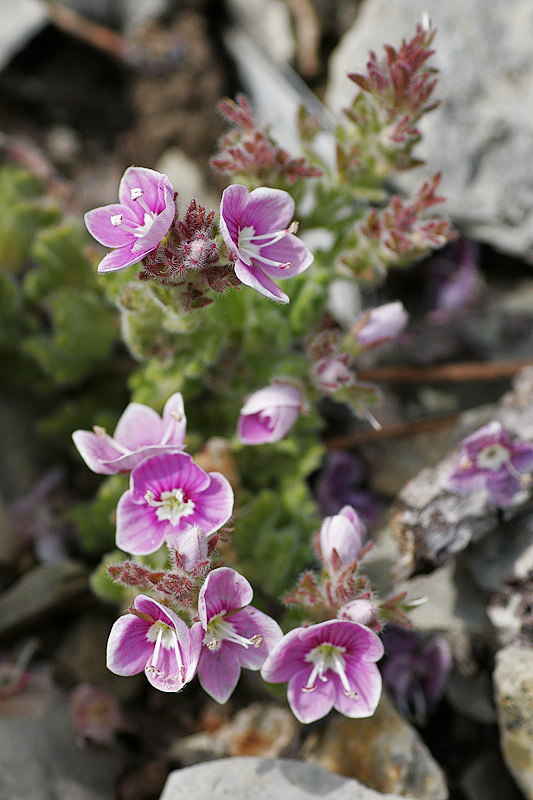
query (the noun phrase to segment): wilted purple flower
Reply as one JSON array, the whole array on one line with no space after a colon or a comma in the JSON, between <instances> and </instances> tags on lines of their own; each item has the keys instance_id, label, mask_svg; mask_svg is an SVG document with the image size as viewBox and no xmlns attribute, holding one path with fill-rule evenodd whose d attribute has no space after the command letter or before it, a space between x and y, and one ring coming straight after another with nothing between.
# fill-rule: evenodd
<instances>
[{"instance_id":1,"label":"wilted purple flower","mask_svg":"<svg viewBox=\"0 0 533 800\"><path fill-rule=\"evenodd\" d=\"M354 718L372 716L379 701L382 684L379 670L375 663L383 654L383 646L380 639L373 631L355 622L329 620L306 628L297 628L286 634L270 653L261 671L264 680L273 683L288 682L288 700L292 710L298 720L304 723L310 723L324 716L334 707L344 715Z\"/></svg>"},{"instance_id":2,"label":"wilted purple flower","mask_svg":"<svg viewBox=\"0 0 533 800\"><path fill-rule=\"evenodd\" d=\"M130 676L144 671L150 683L159 690L169 692L177 692L195 676L202 643L202 628L197 622L190 630L182 619L170 609L146 595L137 595L129 613L119 618L112 627L107 646L107 666L113 673L124 676Z\"/></svg>"},{"instance_id":3,"label":"wilted purple flower","mask_svg":"<svg viewBox=\"0 0 533 800\"><path fill-rule=\"evenodd\" d=\"M156 551L166 541L170 547L179 548L183 535L191 525L197 525L208 535L218 530L230 518L233 507L233 492L229 483L222 474L215 472L207 473L196 464L189 455L182 452L170 452L146 458L134 468L130 477L130 489L123 494L118 503L116 541L118 547L132 554L148 554Z\"/></svg>"},{"instance_id":4,"label":"wilted purple flower","mask_svg":"<svg viewBox=\"0 0 533 800\"><path fill-rule=\"evenodd\" d=\"M119 203L100 207L85 213L85 223L92 236L102 244L116 249L106 255L100 263L98 269L100 273L114 271L137 263L158 246L168 231L174 219L175 213L174 190L167 176L150 169L132 166L126 170L121 180L119 188Z\"/></svg>"},{"instance_id":5,"label":"wilted purple flower","mask_svg":"<svg viewBox=\"0 0 533 800\"><path fill-rule=\"evenodd\" d=\"M485 488L492 502L500 507L510 503L515 495L522 487L525 473L533 471L533 449L529 443L519 439L510 440L509 436L500 423L493 421L482 427L476 432L463 440L461 455L453 471L448 477L448 483L451 488L461 493L467 493L481 488Z\"/></svg>"},{"instance_id":6,"label":"wilted purple flower","mask_svg":"<svg viewBox=\"0 0 533 800\"><path fill-rule=\"evenodd\" d=\"M361 487L365 478L365 470L364 465L360 458L348 452L339 450L329 453L322 469L316 480L314 490L319 507L323 516L331 516L338 513L344 505L351 505L366 522L374 522L378 517L380 510L378 500Z\"/></svg>"},{"instance_id":7,"label":"wilted purple flower","mask_svg":"<svg viewBox=\"0 0 533 800\"><path fill-rule=\"evenodd\" d=\"M313 372L316 384L320 390L327 394L332 393L344 386L351 386L355 381L354 373L349 366L350 357L347 353L323 358L313 364Z\"/></svg>"},{"instance_id":8,"label":"wilted purple flower","mask_svg":"<svg viewBox=\"0 0 533 800\"><path fill-rule=\"evenodd\" d=\"M249 397L241 410L237 430L239 440L245 444L259 444L277 442L285 436L296 421L303 406L303 401L300 392L291 384L275 383L256 392Z\"/></svg>"},{"instance_id":9,"label":"wilted purple flower","mask_svg":"<svg viewBox=\"0 0 533 800\"><path fill-rule=\"evenodd\" d=\"M282 633L277 623L264 613L249 605L253 596L253 590L247 580L233 569L222 567L211 571L200 591L198 602L198 611L204 634L202 651L198 668L199 681L206 692L219 703L225 703L237 685L242 667L252 670L260 670L269 652L282 637Z\"/></svg>"},{"instance_id":10,"label":"wilted purple flower","mask_svg":"<svg viewBox=\"0 0 533 800\"><path fill-rule=\"evenodd\" d=\"M450 647L443 637L434 637L425 642L416 631L389 625L383 630L383 636L387 658L382 668L383 682L401 712L420 724L426 720L428 713L432 712L444 693L452 663Z\"/></svg>"},{"instance_id":11,"label":"wilted purple flower","mask_svg":"<svg viewBox=\"0 0 533 800\"><path fill-rule=\"evenodd\" d=\"M81 746L87 741L100 746L110 746L114 743L117 731L124 726L124 723L117 700L113 695L100 688L87 683L82 683L73 690L69 699L73 720L73 725Z\"/></svg>"},{"instance_id":12,"label":"wilted purple flower","mask_svg":"<svg viewBox=\"0 0 533 800\"><path fill-rule=\"evenodd\" d=\"M322 523L319 537L320 551L324 565L327 569L335 572L348 566L357 560L361 552L364 535L363 525L353 508L345 506L337 515L325 518Z\"/></svg>"},{"instance_id":13,"label":"wilted purple flower","mask_svg":"<svg viewBox=\"0 0 533 800\"><path fill-rule=\"evenodd\" d=\"M181 449L184 445L186 422L182 395L178 392L170 397L165 405L162 418L150 407L137 403L132 403L127 406L118 423L113 437L109 436L103 427L95 426L94 432L78 430L71 434L76 447L90 469L99 474L111 474L129 471L146 457L171 450Z\"/></svg>"},{"instance_id":14,"label":"wilted purple flower","mask_svg":"<svg viewBox=\"0 0 533 800\"><path fill-rule=\"evenodd\" d=\"M455 312L464 312L465 308L472 305L479 296L482 281L478 267L479 257L479 248L477 244L465 238L461 238L446 247L437 255L430 259L427 265L429 276L429 285L428 289L429 299L433 309L430 313L432 319L440 323L446 322Z\"/></svg>"},{"instance_id":15,"label":"wilted purple flower","mask_svg":"<svg viewBox=\"0 0 533 800\"><path fill-rule=\"evenodd\" d=\"M261 187L249 192L245 186L235 183L224 190L220 208L220 230L231 257L235 259L235 273L241 282L271 299L288 304L289 298L270 278L286 279L299 274L309 267L313 260L313 256L300 239L293 234L297 227L291 222L294 212L294 201L287 192L276 189Z\"/></svg>"},{"instance_id":16,"label":"wilted purple flower","mask_svg":"<svg viewBox=\"0 0 533 800\"><path fill-rule=\"evenodd\" d=\"M354 333L359 345L364 348L369 348L394 339L406 326L408 319L408 315L402 303L398 301L389 303L379 307L371 309L366 313L360 322L356 323Z\"/></svg>"}]
</instances>

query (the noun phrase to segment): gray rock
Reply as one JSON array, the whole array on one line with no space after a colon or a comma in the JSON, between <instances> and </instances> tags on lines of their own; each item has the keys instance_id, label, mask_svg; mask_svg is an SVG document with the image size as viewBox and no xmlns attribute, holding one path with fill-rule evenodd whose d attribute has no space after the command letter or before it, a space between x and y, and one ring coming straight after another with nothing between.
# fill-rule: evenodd
<instances>
[{"instance_id":1,"label":"gray rock","mask_svg":"<svg viewBox=\"0 0 533 800\"><path fill-rule=\"evenodd\" d=\"M498 651L493 679L500 732L500 744L505 763L526 798L533 800L533 649L510 645Z\"/></svg>"},{"instance_id":2,"label":"gray rock","mask_svg":"<svg viewBox=\"0 0 533 800\"><path fill-rule=\"evenodd\" d=\"M47 705L43 712L33 716L6 718L0 716L0 797L4 800L108 800L113 794L114 783L121 768L120 759L116 752L99 749L81 749L77 746L66 695L57 689L51 687Z\"/></svg>"},{"instance_id":3,"label":"gray rock","mask_svg":"<svg viewBox=\"0 0 533 800\"><path fill-rule=\"evenodd\" d=\"M4 68L15 54L35 35L48 23L48 16L46 4L40 0L4 0L0 5L0 69Z\"/></svg>"},{"instance_id":4,"label":"gray rock","mask_svg":"<svg viewBox=\"0 0 533 800\"><path fill-rule=\"evenodd\" d=\"M368 0L362 7L354 25L341 41L331 59L327 103L335 113L351 103L355 85L345 78L347 73L364 69L369 48L382 55L385 42L397 47L403 37L410 38L423 12L427 12L438 31L434 43L436 50L431 62L440 70L440 80L436 92L443 104L422 121L423 140L416 152L428 161L428 169L444 173L440 190L447 199L446 210L468 236L487 242L498 248L533 262L533 190L530 179L530 167L533 157L533 54L530 35L533 25L533 6L529 0L491 0L489 14L485 0ZM421 184L424 176L417 170L405 176L409 187Z\"/></svg>"},{"instance_id":5,"label":"gray rock","mask_svg":"<svg viewBox=\"0 0 533 800\"><path fill-rule=\"evenodd\" d=\"M484 753L472 762L460 779L460 785L465 795L468 800L510 800L521 800L522 796L507 771L499 753L492 750Z\"/></svg>"},{"instance_id":6,"label":"gray rock","mask_svg":"<svg viewBox=\"0 0 533 800\"><path fill-rule=\"evenodd\" d=\"M160 800L246 800L315 800L320 797L329 800L401 800L398 795L383 795L363 786L356 781L342 778L318 766L297 761L251 757L235 757L198 765L173 772L169 777Z\"/></svg>"}]
</instances>

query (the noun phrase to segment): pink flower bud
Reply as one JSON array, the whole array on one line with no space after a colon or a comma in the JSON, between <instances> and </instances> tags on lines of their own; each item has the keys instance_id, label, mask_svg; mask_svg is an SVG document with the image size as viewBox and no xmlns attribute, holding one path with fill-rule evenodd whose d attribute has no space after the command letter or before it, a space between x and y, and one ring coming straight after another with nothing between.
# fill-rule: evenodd
<instances>
[{"instance_id":1,"label":"pink flower bud","mask_svg":"<svg viewBox=\"0 0 533 800\"><path fill-rule=\"evenodd\" d=\"M408 320L408 315L400 301L396 301L370 310L359 324L356 324L355 334L358 342L361 347L368 348L393 339L401 332L406 325Z\"/></svg>"},{"instance_id":2,"label":"pink flower bud","mask_svg":"<svg viewBox=\"0 0 533 800\"><path fill-rule=\"evenodd\" d=\"M202 528L197 525L191 525L185 532L181 538L176 552L181 561L181 565L186 572L190 573L200 564L208 560L208 539Z\"/></svg>"},{"instance_id":3,"label":"pink flower bud","mask_svg":"<svg viewBox=\"0 0 533 800\"><path fill-rule=\"evenodd\" d=\"M354 510L346 505L337 515L325 518L322 524L319 536L321 554L323 562L326 567L335 571L338 567L343 568L357 560L361 552L364 533L362 523ZM335 565L334 561L338 561L338 566ZM335 559L334 552L338 555Z\"/></svg>"},{"instance_id":4,"label":"pink flower bud","mask_svg":"<svg viewBox=\"0 0 533 800\"><path fill-rule=\"evenodd\" d=\"M276 442L285 437L296 421L302 408L302 397L297 388L290 384L274 383L250 396L241 410L237 431L239 440L245 444L259 444Z\"/></svg>"},{"instance_id":5,"label":"pink flower bud","mask_svg":"<svg viewBox=\"0 0 533 800\"><path fill-rule=\"evenodd\" d=\"M360 598L352 601L343 606L339 612L339 618L362 624L368 627L375 628L377 624L379 630L378 611L374 603L370 599Z\"/></svg>"}]
</instances>

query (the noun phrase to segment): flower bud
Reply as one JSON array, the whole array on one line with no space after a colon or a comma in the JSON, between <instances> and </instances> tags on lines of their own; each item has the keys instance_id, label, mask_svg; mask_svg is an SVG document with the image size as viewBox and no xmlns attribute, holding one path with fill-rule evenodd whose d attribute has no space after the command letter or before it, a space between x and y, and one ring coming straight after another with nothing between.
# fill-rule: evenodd
<instances>
[{"instance_id":1,"label":"flower bud","mask_svg":"<svg viewBox=\"0 0 533 800\"><path fill-rule=\"evenodd\" d=\"M346 505L337 515L325 518L322 524L319 536L320 548L324 565L330 569L337 570L334 561L338 561L341 569L357 560L361 552L364 534L363 526L354 509ZM336 551L337 559L333 556Z\"/></svg>"},{"instance_id":2,"label":"flower bud","mask_svg":"<svg viewBox=\"0 0 533 800\"><path fill-rule=\"evenodd\" d=\"M296 421L302 408L302 397L299 391L291 384L275 383L255 393L248 398L241 411L237 431L239 440L245 444L259 444L277 442L285 436Z\"/></svg>"}]
</instances>

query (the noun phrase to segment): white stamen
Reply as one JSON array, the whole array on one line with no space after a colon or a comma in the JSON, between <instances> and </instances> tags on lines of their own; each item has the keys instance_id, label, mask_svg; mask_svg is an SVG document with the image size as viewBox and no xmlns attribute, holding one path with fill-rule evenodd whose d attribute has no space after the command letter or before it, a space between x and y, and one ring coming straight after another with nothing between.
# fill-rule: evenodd
<instances>
[{"instance_id":1,"label":"white stamen","mask_svg":"<svg viewBox=\"0 0 533 800\"><path fill-rule=\"evenodd\" d=\"M117 215L112 215L110 219L111 223L114 227L117 227L121 225L123 217L122 214L115 214Z\"/></svg>"},{"instance_id":2,"label":"white stamen","mask_svg":"<svg viewBox=\"0 0 533 800\"><path fill-rule=\"evenodd\" d=\"M177 634L174 628L161 620L156 620L147 631L147 639L151 642L155 641L154 649L150 663L147 668L152 672L159 673L160 671L156 665L162 648L175 651L178 669L183 680L185 669L181 655Z\"/></svg>"},{"instance_id":3,"label":"white stamen","mask_svg":"<svg viewBox=\"0 0 533 800\"><path fill-rule=\"evenodd\" d=\"M477 465L482 469L488 469L495 472L499 471L503 464L509 461L509 451L501 445L497 444L493 444L488 446L479 452L476 459Z\"/></svg>"},{"instance_id":4,"label":"white stamen","mask_svg":"<svg viewBox=\"0 0 533 800\"><path fill-rule=\"evenodd\" d=\"M309 651L305 657L305 660L314 664L305 687L302 687L302 691L307 692L313 691L316 687L316 682L317 678L326 683L328 679L326 674L329 669L338 675L341 681L345 695L351 699L357 698L357 692L352 689L346 674L346 663L342 654L347 651L344 647L335 645L325 642Z\"/></svg>"},{"instance_id":5,"label":"white stamen","mask_svg":"<svg viewBox=\"0 0 533 800\"><path fill-rule=\"evenodd\" d=\"M204 638L204 644L212 651L217 649L223 641L229 641L242 646L247 649L252 645L255 649L259 647L263 644L263 638L260 634L256 634L248 639L238 634L233 624L223 619L225 612L224 610L222 613L216 616L209 621Z\"/></svg>"},{"instance_id":6,"label":"white stamen","mask_svg":"<svg viewBox=\"0 0 533 800\"><path fill-rule=\"evenodd\" d=\"M109 441L113 448L125 455L129 455L132 451L125 447L108 435L105 428L100 426L95 425L93 428L94 433L101 439Z\"/></svg>"},{"instance_id":7,"label":"white stamen","mask_svg":"<svg viewBox=\"0 0 533 800\"><path fill-rule=\"evenodd\" d=\"M140 198L143 194L143 190L139 187L130 190L130 196L132 201L134 201Z\"/></svg>"},{"instance_id":8,"label":"white stamen","mask_svg":"<svg viewBox=\"0 0 533 800\"><path fill-rule=\"evenodd\" d=\"M156 508L156 515L159 521L169 520L172 525L177 525L179 521L182 517L191 515L194 512L195 504L191 499L185 499L185 495L182 489L177 488L171 491L165 491L161 492L159 500L156 500L156 494L151 490L147 490L144 496L145 500L149 506Z\"/></svg>"}]
</instances>

